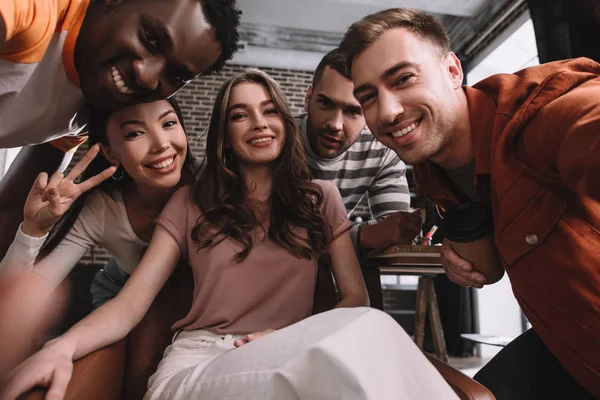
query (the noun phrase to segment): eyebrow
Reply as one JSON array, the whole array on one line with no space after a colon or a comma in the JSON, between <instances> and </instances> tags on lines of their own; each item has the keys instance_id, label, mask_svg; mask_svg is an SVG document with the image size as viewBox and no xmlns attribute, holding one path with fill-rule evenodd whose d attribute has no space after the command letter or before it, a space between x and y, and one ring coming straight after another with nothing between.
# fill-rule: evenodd
<instances>
[{"instance_id":1,"label":"eyebrow","mask_svg":"<svg viewBox=\"0 0 600 400\"><path fill-rule=\"evenodd\" d=\"M173 109L169 109L167 110L161 114L158 118L159 120L170 114L175 114L175 111Z\"/></svg>"},{"instance_id":2,"label":"eyebrow","mask_svg":"<svg viewBox=\"0 0 600 400\"><path fill-rule=\"evenodd\" d=\"M145 122L138 120L134 119L130 119L122 122L119 126L120 129L128 125L145 125ZM157 119L159 120L170 114L176 112L172 109L168 109L160 115Z\"/></svg>"},{"instance_id":3,"label":"eyebrow","mask_svg":"<svg viewBox=\"0 0 600 400\"><path fill-rule=\"evenodd\" d=\"M238 103L229 107L227 111L228 112L236 108L247 108L249 107L248 104L244 103ZM272 99L268 99L261 102L260 105L262 107L269 104L274 104L273 100Z\"/></svg>"},{"instance_id":4,"label":"eyebrow","mask_svg":"<svg viewBox=\"0 0 600 400\"><path fill-rule=\"evenodd\" d=\"M396 64L384 71L381 75L379 80L386 80L391 76L395 74L400 70L411 67L420 70L419 64L412 62L408 61L404 61ZM353 92L355 97L360 93L373 88L373 85L369 83L366 83L355 88Z\"/></svg>"},{"instance_id":5,"label":"eyebrow","mask_svg":"<svg viewBox=\"0 0 600 400\"><path fill-rule=\"evenodd\" d=\"M342 109L355 112L362 112L362 109L360 105L351 104L343 101L333 99L324 94L318 92L317 97L325 100L338 106L341 106Z\"/></svg>"},{"instance_id":6,"label":"eyebrow","mask_svg":"<svg viewBox=\"0 0 600 400\"><path fill-rule=\"evenodd\" d=\"M173 44L172 36L169 31L161 21L149 15L144 15L141 20L150 26L159 39L161 44L161 49L164 53L168 50L172 50ZM186 80L191 80L196 77L200 73L194 73L190 67L178 62L173 63L169 63L174 71L179 74L184 75Z\"/></svg>"},{"instance_id":7,"label":"eyebrow","mask_svg":"<svg viewBox=\"0 0 600 400\"><path fill-rule=\"evenodd\" d=\"M126 120L122 122L121 123L119 126L120 129L123 128L128 125L141 125L145 124L141 121L133 119L129 119L131 120Z\"/></svg>"}]
</instances>

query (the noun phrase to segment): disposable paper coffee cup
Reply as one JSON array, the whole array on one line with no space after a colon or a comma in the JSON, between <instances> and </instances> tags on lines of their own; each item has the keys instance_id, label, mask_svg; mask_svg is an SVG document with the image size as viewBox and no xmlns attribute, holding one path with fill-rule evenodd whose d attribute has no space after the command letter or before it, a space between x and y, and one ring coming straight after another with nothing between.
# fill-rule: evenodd
<instances>
[{"instance_id":1,"label":"disposable paper coffee cup","mask_svg":"<svg viewBox=\"0 0 600 400\"><path fill-rule=\"evenodd\" d=\"M482 203L473 202L471 203L463 203L447 210L444 216L443 226L445 238L450 241L457 254L471 263L476 271L483 273L486 277L486 283L494 283L504 275L498 271L503 271L493 238L493 219L489 207Z\"/></svg>"}]
</instances>

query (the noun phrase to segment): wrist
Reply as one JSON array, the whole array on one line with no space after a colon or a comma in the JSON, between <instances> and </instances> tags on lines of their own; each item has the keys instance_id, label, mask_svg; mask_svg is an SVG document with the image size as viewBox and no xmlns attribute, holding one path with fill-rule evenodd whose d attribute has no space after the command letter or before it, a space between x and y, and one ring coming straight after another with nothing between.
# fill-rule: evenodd
<instances>
[{"instance_id":1,"label":"wrist","mask_svg":"<svg viewBox=\"0 0 600 400\"><path fill-rule=\"evenodd\" d=\"M22 223L21 228L22 232L27 235L33 237L40 238L48 234L50 230L46 230L40 229L38 228L35 223L32 223L26 220Z\"/></svg>"},{"instance_id":2,"label":"wrist","mask_svg":"<svg viewBox=\"0 0 600 400\"><path fill-rule=\"evenodd\" d=\"M68 338L67 334L59 337L51 340L44 344L43 348L50 350L66 357L73 361L76 350L75 342Z\"/></svg>"}]
</instances>

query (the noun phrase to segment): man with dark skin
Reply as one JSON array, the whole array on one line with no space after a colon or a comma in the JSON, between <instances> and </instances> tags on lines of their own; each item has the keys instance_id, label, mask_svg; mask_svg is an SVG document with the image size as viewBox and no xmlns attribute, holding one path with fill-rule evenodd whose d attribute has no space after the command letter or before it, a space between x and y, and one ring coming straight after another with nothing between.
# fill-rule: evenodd
<instances>
[{"instance_id":1,"label":"man with dark skin","mask_svg":"<svg viewBox=\"0 0 600 400\"><path fill-rule=\"evenodd\" d=\"M70 151L83 141L77 136L85 131L85 101L94 107L106 110L116 110L136 103L153 101L170 96L199 74L219 71L236 50L240 13L235 7L235 0L132 0L64 1L35 0L25 3L8 0L0 0L0 79L4 85L0 89L0 148L24 146L0 184L0 258L4 255L12 240L22 216L22 208L29 189L39 172L55 173Z\"/></svg>"}]
</instances>

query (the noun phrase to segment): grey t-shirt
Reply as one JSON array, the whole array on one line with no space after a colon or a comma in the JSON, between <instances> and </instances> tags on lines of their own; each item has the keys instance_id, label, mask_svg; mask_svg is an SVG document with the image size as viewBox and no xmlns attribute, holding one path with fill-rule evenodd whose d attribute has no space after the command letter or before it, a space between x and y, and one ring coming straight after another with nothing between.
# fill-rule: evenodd
<instances>
[{"instance_id":1,"label":"grey t-shirt","mask_svg":"<svg viewBox=\"0 0 600 400\"><path fill-rule=\"evenodd\" d=\"M475 170L475 160L473 159L472 161L465 165L456 169L444 170L446 175L470 200L479 202L482 201L480 194L477 191L474 186Z\"/></svg>"}]
</instances>

